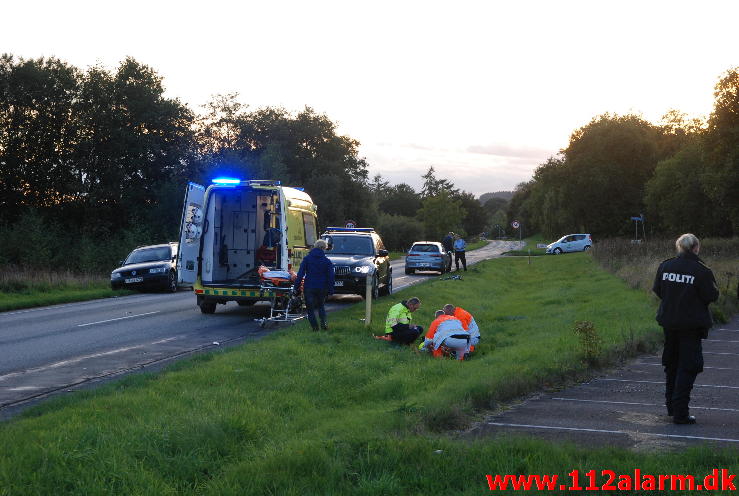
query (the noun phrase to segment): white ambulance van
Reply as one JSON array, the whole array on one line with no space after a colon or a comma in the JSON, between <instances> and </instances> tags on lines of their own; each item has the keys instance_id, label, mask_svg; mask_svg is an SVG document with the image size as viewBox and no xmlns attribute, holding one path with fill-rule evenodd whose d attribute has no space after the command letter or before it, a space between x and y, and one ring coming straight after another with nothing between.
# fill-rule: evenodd
<instances>
[{"instance_id":1,"label":"white ambulance van","mask_svg":"<svg viewBox=\"0 0 739 496\"><path fill-rule=\"evenodd\" d=\"M201 311L206 314L215 313L216 305L234 301L241 305L250 305L261 300L274 300L274 294L268 290L260 290L260 277L258 270L260 266L282 271L297 270L302 259L312 247L317 238L317 209L309 195L297 188L281 186L279 181L218 178L208 188L191 182L187 186L182 216L177 264L178 283L182 285L192 285Z\"/></svg>"}]
</instances>

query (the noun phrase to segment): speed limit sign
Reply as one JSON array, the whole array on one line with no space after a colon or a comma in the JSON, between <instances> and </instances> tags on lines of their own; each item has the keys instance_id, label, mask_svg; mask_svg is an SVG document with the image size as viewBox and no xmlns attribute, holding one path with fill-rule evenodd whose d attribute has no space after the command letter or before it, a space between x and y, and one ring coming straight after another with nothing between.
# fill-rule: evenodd
<instances>
[{"instance_id":1,"label":"speed limit sign","mask_svg":"<svg viewBox=\"0 0 739 496\"><path fill-rule=\"evenodd\" d=\"M516 220L514 220L511 224L511 225L514 229L518 229L520 227L520 223Z\"/></svg>"}]
</instances>

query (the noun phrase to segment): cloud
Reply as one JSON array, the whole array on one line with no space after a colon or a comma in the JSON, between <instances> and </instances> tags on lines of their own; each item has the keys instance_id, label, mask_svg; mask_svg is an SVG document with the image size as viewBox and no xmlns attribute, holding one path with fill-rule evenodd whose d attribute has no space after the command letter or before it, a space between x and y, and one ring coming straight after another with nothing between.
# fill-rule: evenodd
<instances>
[{"instance_id":1,"label":"cloud","mask_svg":"<svg viewBox=\"0 0 739 496\"><path fill-rule=\"evenodd\" d=\"M545 160L554 153L550 150L541 148L520 146L515 146L504 144L491 144L487 145L472 145L467 148L467 152L504 157L512 157Z\"/></svg>"}]
</instances>

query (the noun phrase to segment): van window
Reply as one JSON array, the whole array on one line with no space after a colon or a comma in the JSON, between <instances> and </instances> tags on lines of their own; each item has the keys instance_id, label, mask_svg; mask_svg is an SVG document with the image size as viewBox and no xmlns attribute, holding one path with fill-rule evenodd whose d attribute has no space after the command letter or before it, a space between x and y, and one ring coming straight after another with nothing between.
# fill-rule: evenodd
<instances>
[{"instance_id":1,"label":"van window","mask_svg":"<svg viewBox=\"0 0 739 496\"><path fill-rule=\"evenodd\" d=\"M303 222L304 226L305 234L306 245L312 247L317 239L317 233L315 221L315 218L311 215L307 213L303 213Z\"/></svg>"}]
</instances>

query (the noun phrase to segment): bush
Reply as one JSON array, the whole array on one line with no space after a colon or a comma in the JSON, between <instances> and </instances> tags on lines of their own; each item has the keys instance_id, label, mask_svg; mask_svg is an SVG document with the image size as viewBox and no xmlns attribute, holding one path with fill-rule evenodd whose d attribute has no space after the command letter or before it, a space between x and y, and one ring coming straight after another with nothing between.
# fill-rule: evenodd
<instances>
[{"instance_id":1,"label":"bush","mask_svg":"<svg viewBox=\"0 0 739 496\"><path fill-rule=\"evenodd\" d=\"M414 218L405 216L386 214L383 213L379 215L376 229L382 238L387 249L393 251L406 251L414 242L423 239L423 226Z\"/></svg>"}]
</instances>

